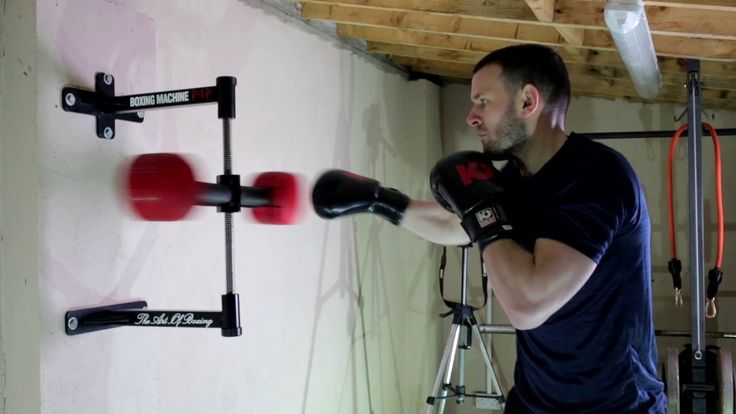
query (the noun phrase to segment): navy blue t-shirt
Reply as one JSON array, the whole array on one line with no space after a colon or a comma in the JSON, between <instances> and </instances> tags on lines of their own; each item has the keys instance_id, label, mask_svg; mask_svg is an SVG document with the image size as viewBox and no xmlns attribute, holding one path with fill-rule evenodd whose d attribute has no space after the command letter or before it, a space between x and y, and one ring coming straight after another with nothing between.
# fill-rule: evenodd
<instances>
[{"instance_id":1,"label":"navy blue t-shirt","mask_svg":"<svg viewBox=\"0 0 736 414\"><path fill-rule=\"evenodd\" d=\"M657 352L654 336L651 301L650 252L650 221L643 191L632 168L622 155L609 147L572 133L560 150L533 176L523 177L510 162L500 174L508 193L508 211L516 232L515 241L531 252L537 238L547 238L561 242L577 250L597 263L596 269L580 290L542 325L532 330L517 331L517 361L515 371L515 393L520 412L594 414L666 413L666 399L662 383L656 376Z\"/></svg>"}]
</instances>

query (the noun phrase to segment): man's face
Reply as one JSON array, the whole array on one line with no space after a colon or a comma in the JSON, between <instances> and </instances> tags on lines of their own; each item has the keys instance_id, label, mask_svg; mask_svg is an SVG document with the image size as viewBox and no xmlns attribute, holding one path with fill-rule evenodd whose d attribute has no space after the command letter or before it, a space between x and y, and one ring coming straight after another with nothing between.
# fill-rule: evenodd
<instances>
[{"instance_id":1,"label":"man's face","mask_svg":"<svg viewBox=\"0 0 736 414\"><path fill-rule=\"evenodd\" d=\"M467 118L467 123L475 128L482 143L484 152L501 157L515 155L528 140L529 138L524 121L517 113L515 97L509 95L505 85L500 66L493 64L485 67L479 71L473 76L471 84L471 100L473 104Z\"/></svg>"}]
</instances>

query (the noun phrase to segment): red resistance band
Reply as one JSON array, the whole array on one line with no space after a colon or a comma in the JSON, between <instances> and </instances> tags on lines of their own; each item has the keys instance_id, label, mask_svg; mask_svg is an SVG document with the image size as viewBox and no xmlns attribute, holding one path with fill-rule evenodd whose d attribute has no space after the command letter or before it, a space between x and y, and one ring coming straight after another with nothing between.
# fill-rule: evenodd
<instances>
[{"instance_id":1,"label":"red resistance band","mask_svg":"<svg viewBox=\"0 0 736 414\"><path fill-rule=\"evenodd\" d=\"M712 138L714 148L715 160L716 190L716 198L718 221L717 253L714 267L708 273L708 284L707 291L708 307L707 318L714 318L717 313L715 299L723 274L721 269L723 257L724 243L724 222L722 188L721 156L719 139L715 130L711 125L703 122L703 127L708 130ZM668 192L669 200L668 211L669 215L670 247L672 259L668 263L668 269L672 276L675 293L675 304L677 308L682 304L681 289L681 275L682 265L677 255L675 229L674 208L673 163L678 141L682 133L688 129L688 125L683 125L677 130L672 139L669 152L668 175Z\"/></svg>"}]
</instances>

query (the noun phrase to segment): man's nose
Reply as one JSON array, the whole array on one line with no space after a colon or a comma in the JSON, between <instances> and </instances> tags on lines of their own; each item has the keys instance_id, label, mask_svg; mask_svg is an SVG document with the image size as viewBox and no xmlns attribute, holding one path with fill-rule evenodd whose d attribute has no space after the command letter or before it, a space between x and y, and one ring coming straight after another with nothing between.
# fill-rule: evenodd
<instances>
[{"instance_id":1,"label":"man's nose","mask_svg":"<svg viewBox=\"0 0 736 414\"><path fill-rule=\"evenodd\" d=\"M466 122L471 126L476 127L480 125L481 121L480 117L476 114L474 110L471 110L468 115L466 119Z\"/></svg>"}]
</instances>

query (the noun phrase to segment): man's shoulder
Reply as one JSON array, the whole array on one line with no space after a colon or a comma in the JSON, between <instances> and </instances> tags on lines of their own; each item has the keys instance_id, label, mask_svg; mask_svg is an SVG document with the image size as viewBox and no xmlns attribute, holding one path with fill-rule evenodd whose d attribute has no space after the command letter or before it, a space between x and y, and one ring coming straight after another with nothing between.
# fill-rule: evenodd
<instances>
[{"instance_id":1,"label":"man's shoulder","mask_svg":"<svg viewBox=\"0 0 736 414\"><path fill-rule=\"evenodd\" d=\"M572 150L579 161L586 164L590 172L598 171L605 176L613 176L624 175L632 178L637 181L635 172L628 160L622 153L615 149L598 141L591 139L581 134L571 133L568 139Z\"/></svg>"}]
</instances>

